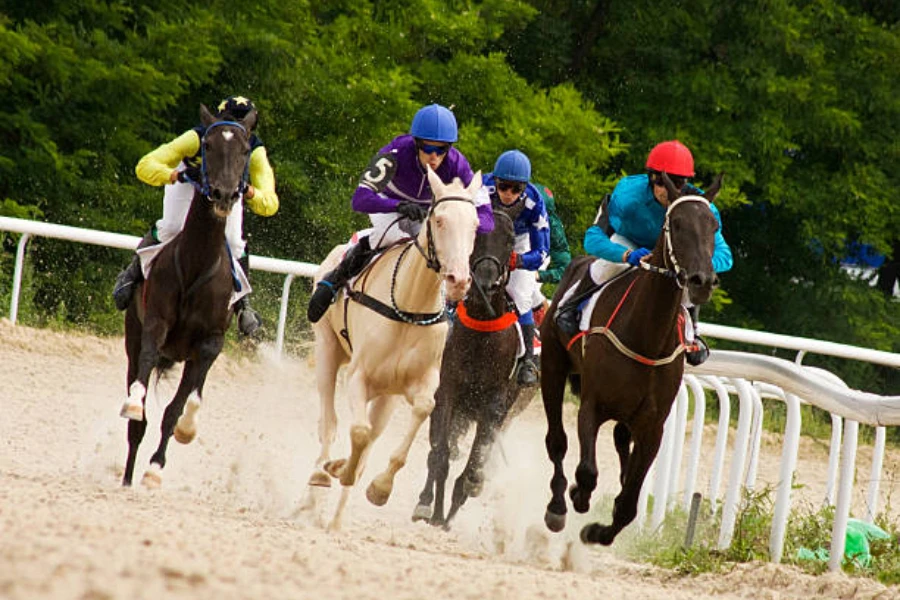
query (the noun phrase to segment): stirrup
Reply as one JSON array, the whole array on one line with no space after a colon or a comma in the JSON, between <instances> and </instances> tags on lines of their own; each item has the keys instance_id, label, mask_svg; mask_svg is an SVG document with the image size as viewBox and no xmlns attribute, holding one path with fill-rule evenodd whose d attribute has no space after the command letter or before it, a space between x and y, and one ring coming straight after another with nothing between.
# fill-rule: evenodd
<instances>
[{"instance_id":1,"label":"stirrup","mask_svg":"<svg viewBox=\"0 0 900 600\"><path fill-rule=\"evenodd\" d=\"M704 340L698 335L695 336L694 345L699 349L685 352L685 358L688 363L693 366L697 366L704 363L709 357L710 351L708 346Z\"/></svg>"},{"instance_id":2,"label":"stirrup","mask_svg":"<svg viewBox=\"0 0 900 600\"><path fill-rule=\"evenodd\" d=\"M243 307L238 310L237 318L238 322L238 328L240 333L245 336L251 336L257 332L262 325L262 321L258 313L245 304Z\"/></svg>"}]
</instances>

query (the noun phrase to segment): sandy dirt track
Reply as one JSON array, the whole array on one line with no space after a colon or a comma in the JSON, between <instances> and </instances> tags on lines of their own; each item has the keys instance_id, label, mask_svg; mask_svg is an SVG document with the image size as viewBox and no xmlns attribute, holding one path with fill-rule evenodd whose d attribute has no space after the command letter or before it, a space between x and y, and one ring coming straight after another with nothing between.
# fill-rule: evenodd
<instances>
[{"instance_id":1,"label":"sandy dirt track","mask_svg":"<svg viewBox=\"0 0 900 600\"><path fill-rule=\"evenodd\" d=\"M580 521L572 517L564 534L550 535L542 525L550 468L543 449L543 414L535 403L503 437L505 460L491 477L481 498L468 502L449 533L409 520L424 478L427 428L422 430L386 507L376 509L365 501L364 486L384 465L409 413L402 407L374 449L362 484L352 495L343 532L327 533L322 524L333 512L339 488L333 487L314 510L300 510L318 444L315 437L318 402L310 365L297 358L277 359L264 347L252 359L222 355L208 377L198 439L188 446L171 443L161 489L123 488L119 485L126 452L125 421L117 416L125 391L125 358L122 340L32 329L0 322L0 599L277 598L430 599L459 598L623 598L675 600L693 598L900 598L900 589L836 573L814 578L789 567L766 564L743 565L725 574L687 578L619 558L614 549L586 548L576 542ZM161 410L175 389L175 377L152 392L148 404L149 430L142 446L135 477L138 482L157 443ZM815 479L824 468L823 449L807 446L801 471ZM346 450L346 410L339 397L339 450ZM613 465L609 431L601 434L601 461ZM614 491L615 471L602 469L601 491ZM769 472L775 460L761 462L761 472Z\"/></svg>"}]
</instances>

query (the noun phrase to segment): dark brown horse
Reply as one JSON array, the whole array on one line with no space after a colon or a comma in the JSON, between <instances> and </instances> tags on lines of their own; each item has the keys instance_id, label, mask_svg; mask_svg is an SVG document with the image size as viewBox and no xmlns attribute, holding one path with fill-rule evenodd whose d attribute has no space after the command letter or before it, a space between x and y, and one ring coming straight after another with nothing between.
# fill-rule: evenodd
<instances>
[{"instance_id":1,"label":"dark brown horse","mask_svg":"<svg viewBox=\"0 0 900 600\"><path fill-rule=\"evenodd\" d=\"M427 479L412 518L416 521L428 519L432 525L446 526L469 497L478 497L485 481L483 470L497 432L520 390L513 374L519 347L516 313L512 310L505 291L509 275L509 259L515 239L513 224L514 216L502 210L494 210L495 229L491 233L478 236L470 262L473 282L466 299L460 305L447 338L440 371L440 382L435 394L435 406L430 418L430 446ZM458 452L458 440L473 421L476 425L476 432L467 463L454 484L449 512L444 519L444 496L452 450Z\"/></svg>"},{"instance_id":2,"label":"dark brown horse","mask_svg":"<svg viewBox=\"0 0 900 600\"><path fill-rule=\"evenodd\" d=\"M608 420L615 420L614 441L619 458L621 491L615 499L612 525L590 524L581 529L581 539L587 543L611 544L618 533L636 517L638 497L647 472L658 451L664 425L680 385L684 367L683 316L682 300L686 290L690 302L697 305L707 302L719 282L711 263L718 223L708 205L721 186L721 174L704 196L682 196L664 176L670 202L660 236L644 269L634 269L612 280L601 293L590 318L591 329L572 338L559 329L554 319L546 318L541 326L542 352L542 394L548 425L546 448L555 470L550 483L552 495L544 520L550 530L559 532L565 525L567 480L562 466L568 443L562 420L564 391L567 378L581 399L578 415L580 458L570 496L575 511L587 513L592 492L597 486L596 439L599 427ZM569 264L548 313L553 316L565 290L587 274L592 257L583 257Z\"/></svg>"},{"instance_id":3,"label":"dark brown horse","mask_svg":"<svg viewBox=\"0 0 900 600\"><path fill-rule=\"evenodd\" d=\"M137 288L125 316L125 342L128 359L127 381L129 394L120 414L128 419L128 455L122 485L131 485L137 451L148 426L144 409L149 378L155 368L160 375L176 362L184 362L184 370L176 394L165 410L161 426L161 440L142 481L147 485L160 485L170 435L182 443L190 443L196 434L196 413L200 406L204 383L208 372L223 347L225 333L231 322L232 311L230 304L233 288L230 254L226 248L225 224L232 207L245 189L250 148L249 134L254 122L238 122L215 119L204 105L200 107L201 120L206 129L201 141L202 162L201 181L195 183L195 192L182 231L159 251L153 262L148 278Z\"/></svg>"}]
</instances>

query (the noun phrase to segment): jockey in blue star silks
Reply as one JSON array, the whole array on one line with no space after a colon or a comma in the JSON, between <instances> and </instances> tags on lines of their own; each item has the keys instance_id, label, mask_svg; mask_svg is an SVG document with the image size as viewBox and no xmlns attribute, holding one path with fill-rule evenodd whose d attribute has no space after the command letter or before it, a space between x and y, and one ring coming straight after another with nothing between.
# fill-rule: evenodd
<instances>
[{"instance_id":1,"label":"jockey in blue star silks","mask_svg":"<svg viewBox=\"0 0 900 600\"><path fill-rule=\"evenodd\" d=\"M484 186L490 194L492 204L499 209L508 209L521 202L523 206L514 222L515 242L510 261L510 274L506 290L515 304L524 340L525 353L519 362L517 380L520 385L534 385L538 379L538 370L534 358L534 337L535 323L532 308L534 291L538 284L535 273L539 270L549 255L550 247L550 231L548 215L540 192L531 182L531 163L527 156L519 150L512 150L502 153L497 159L493 171L483 176Z\"/></svg>"},{"instance_id":2,"label":"jockey in blue star silks","mask_svg":"<svg viewBox=\"0 0 900 600\"><path fill-rule=\"evenodd\" d=\"M452 145L459 139L456 119L452 112L444 106L433 104L421 108L413 118L409 134L400 135L378 151L364 171L352 199L352 206L355 211L369 214L374 229L368 235L362 236L346 253L340 264L320 280L310 300L307 313L310 323L318 322L336 298L340 289L351 279L361 272L375 253L401 240L417 236L434 197L427 176L428 165L446 185L458 177L466 187L471 183L474 174L465 156ZM487 192L481 189L476 196L476 207L479 219L478 233L487 233L493 230L493 217Z\"/></svg>"},{"instance_id":3,"label":"jockey in blue star silks","mask_svg":"<svg viewBox=\"0 0 900 600\"><path fill-rule=\"evenodd\" d=\"M647 173L625 177L619 181L611 194L603 199L594 224L585 233L584 248L588 253L599 258L590 267L590 277L586 277L564 294L556 319L560 329L572 336L578 331L582 303L590 293L611 278L629 267L636 267L651 252L662 229L669 201L668 196L661 174L666 173L677 189L683 189L687 194L699 195L704 192L687 182L695 174L693 157L689 149L677 140L658 143L651 151L646 162ZM714 270L718 273L730 270L733 264L732 253L721 232L721 216L715 205L710 202L710 208L720 226L715 235L715 243L712 261ZM686 352L686 360L693 365L701 364L708 356L708 345L697 335L693 335L699 350ZM698 307L685 303L691 317L693 331L687 332L689 342L691 334L696 334Z\"/></svg>"},{"instance_id":4,"label":"jockey in blue star silks","mask_svg":"<svg viewBox=\"0 0 900 600\"><path fill-rule=\"evenodd\" d=\"M139 243L138 249L169 241L177 235L183 227L194 193L194 182L200 183L202 158L201 141L206 129L198 125L141 157L135 169L137 177L143 182L153 186L164 186L163 215ZM217 108L216 118L250 124L250 155L247 188L235 204L226 221L226 240L231 253L238 261L245 275L249 279L249 256L246 252L246 241L243 237L243 207L245 203L254 214L266 217L274 215L279 209L279 200L275 190L275 177L264 145L255 132L258 122L258 111L251 100L242 96L231 96L221 101ZM136 254L130 265L118 275L112 295L118 310L125 310L130 303L135 284L143 280L140 259ZM234 309L240 333L251 336L261 325L261 318L249 305L248 295L243 295L235 302Z\"/></svg>"}]
</instances>

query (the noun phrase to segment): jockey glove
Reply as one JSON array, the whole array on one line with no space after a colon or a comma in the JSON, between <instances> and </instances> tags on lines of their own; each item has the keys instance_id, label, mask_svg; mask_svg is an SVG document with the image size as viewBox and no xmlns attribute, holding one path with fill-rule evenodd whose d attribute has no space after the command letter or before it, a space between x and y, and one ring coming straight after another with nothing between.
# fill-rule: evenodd
<instances>
[{"instance_id":1,"label":"jockey glove","mask_svg":"<svg viewBox=\"0 0 900 600\"><path fill-rule=\"evenodd\" d=\"M428 213L428 208L415 202L409 201L401 201L396 208L397 212L411 221L423 221L426 217Z\"/></svg>"},{"instance_id":2,"label":"jockey glove","mask_svg":"<svg viewBox=\"0 0 900 600\"><path fill-rule=\"evenodd\" d=\"M521 255L513 251L510 256L509 265L509 270L514 270L522 267L522 260Z\"/></svg>"},{"instance_id":3,"label":"jockey glove","mask_svg":"<svg viewBox=\"0 0 900 600\"><path fill-rule=\"evenodd\" d=\"M201 169L194 167L189 167L184 170L178 173L177 181L182 183L189 182L201 183Z\"/></svg>"},{"instance_id":4,"label":"jockey glove","mask_svg":"<svg viewBox=\"0 0 900 600\"><path fill-rule=\"evenodd\" d=\"M644 248L639 248L629 252L626 258L627 263L632 266L638 266L643 258L651 253L650 249Z\"/></svg>"}]
</instances>

